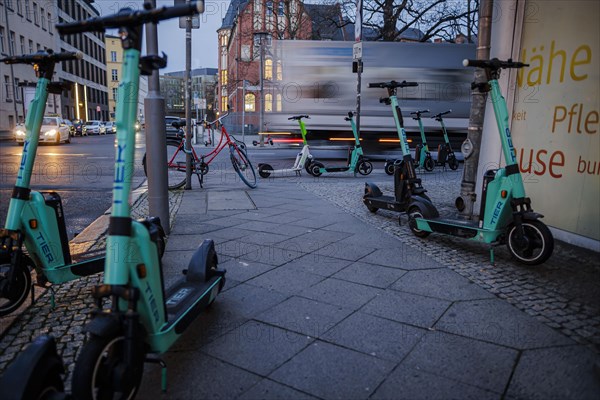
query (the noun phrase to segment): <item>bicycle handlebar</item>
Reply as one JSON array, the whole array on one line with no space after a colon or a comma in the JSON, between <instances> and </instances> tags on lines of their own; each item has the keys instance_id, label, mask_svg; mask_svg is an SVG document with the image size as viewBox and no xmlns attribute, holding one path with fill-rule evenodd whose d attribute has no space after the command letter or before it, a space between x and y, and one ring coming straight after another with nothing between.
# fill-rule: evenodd
<instances>
[{"instance_id":1,"label":"bicycle handlebar","mask_svg":"<svg viewBox=\"0 0 600 400\"><path fill-rule=\"evenodd\" d=\"M302 120L300 119L305 118L310 119L309 115L296 115L298 116L293 116L288 118L288 120Z\"/></svg>"},{"instance_id":2,"label":"bicycle handlebar","mask_svg":"<svg viewBox=\"0 0 600 400\"><path fill-rule=\"evenodd\" d=\"M446 112L441 112L431 117L433 119L438 119L438 120L444 115L448 114L452 112L451 108L450 110L444 111Z\"/></svg>"},{"instance_id":3,"label":"bicycle handlebar","mask_svg":"<svg viewBox=\"0 0 600 400\"><path fill-rule=\"evenodd\" d=\"M118 13L102 17L95 17L80 21L57 24L56 28L60 35L65 35L87 32L101 31L112 28L119 28L129 26L138 26L147 23L156 23L160 21L174 18L194 15L204 12L204 0L201 0L170 7L165 6L158 8L146 10L133 10L129 8L123 8Z\"/></svg>"},{"instance_id":4,"label":"bicycle handlebar","mask_svg":"<svg viewBox=\"0 0 600 400\"><path fill-rule=\"evenodd\" d=\"M55 63L65 61L81 59L84 55L80 52L66 52L54 53L50 48L46 51L39 51L33 54L15 56L11 56L1 59L0 62L4 62L6 64L37 64L45 62L50 62Z\"/></svg>"},{"instance_id":5,"label":"bicycle handlebar","mask_svg":"<svg viewBox=\"0 0 600 400\"><path fill-rule=\"evenodd\" d=\"M463 59L463 66L468 67L478 67L480 68L496 70L504 68L521 68L529 66L529 64L519 62L515 62L510 59L506 61L499 60L498 58L494 58L490 60L477 60Z\"/></svg>"},{"instance_id":6,"label":"bicycle handlebar","mask_svg":"<svg viewBox=\"0 0 600 400\"><path fill-rule=\"evenodd\" d=\"M204 123L208 126L210 126L216 124L218 122L219 122L229 114L229 111L223 115L215 120L211 122L209 122L206 120L204 120Z\"/></svg>"},{"instance_id":7,"label":"bicycle handlebar","mask_svg":"<svg viewBox=\"0 0 600 400\"><path fill-rule=\"evenodd\" d=\"M391 89L399 87L401 88L408 87L414 87L420 85L416 82L409 82L405 81L399 82L393 80L388 82L369 83L369 88L389 88Z\"/></svg>"}]
</instances>

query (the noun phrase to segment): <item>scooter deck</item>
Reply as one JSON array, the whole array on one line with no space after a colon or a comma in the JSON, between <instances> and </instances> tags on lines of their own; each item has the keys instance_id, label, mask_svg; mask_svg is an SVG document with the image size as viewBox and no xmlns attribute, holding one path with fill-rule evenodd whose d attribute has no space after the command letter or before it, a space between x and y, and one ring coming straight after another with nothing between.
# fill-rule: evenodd
<instances>
[{"instance_id":1,"label":"scooter deck","mask_svg":"<svg viewBox=\"0 0 600 400\"><path fill-rule=\"evenodd\" d=\"M184 331L200 312L208 306L216 297L220 290L221 282L224 279L224 272L218 271L223 273L213 277L206 282L192 282L183 278L166 290L165 298L166 298L165 304L168 317L168 323L163 330L168 330L174 325L175 332L179 334Z\"/></svg>"},{"instance_id":2,"label":"scooter deck","mask_svg":"<svg viewBox=\"0 0 600 400\"><path fill-rule=\"evenodd\" d=\"M425 219L433 232L443 233L465 238L472 238L476 236L479 231L478 222L469 220L459 220L447 218L437 218L433 219Z\"/></svg>"},{"instance_id":3,"label":"scooter deck","mask_svg":"<svg viewBox=\"0 0 600 400\"><path fill-rule=\"evenodd\" d=\"M348 171L351 169L348 167L326 167L321 169L327 172L343 172Z\"/></svg>"},{"instance_id":4,"label":"scooter deck","mask_svg":"<svg viewBox=\"0 0 600 400\"><path fill-rule=\"evenodd\" d=\"M397 202L394 196L384 195L376 197L364 197L364 203L372 207L399 212L405 212L406 210L407 204Z\"/></svg>"}]
</instances>

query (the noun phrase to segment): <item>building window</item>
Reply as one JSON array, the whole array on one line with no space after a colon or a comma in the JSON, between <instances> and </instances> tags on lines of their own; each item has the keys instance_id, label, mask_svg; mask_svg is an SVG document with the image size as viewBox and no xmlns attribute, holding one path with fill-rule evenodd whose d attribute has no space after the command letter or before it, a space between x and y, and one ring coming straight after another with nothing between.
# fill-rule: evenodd
<instances>
[{"instance_id":1,"label":"building window","mask_svg":"<svg viewBox=\"0 0 600 400\"><path fill-rule=\"evenodd\" d=\"M228 71L226 70L222 70L221 73L221 83L222 85L226 85L228 80Z\"/></svg>"},{"instance_id":2,"label":"building window","mask_svg":"<svg viewBox=\"0 0 600 400\"><path fill-rule=\"evenodd\" d=\"M265 95L265 103L264 107L265 112L272 112L273 110L273 98L272 94L268 93L266 94Z\"/></svg>"},{"instance_id":3,"label":"building window","mask_svg":"<svg viewBox=\"0 0 600 400\"><path fill-rule=\"evenodd\" d=\"M264 68L264 79L267 80L272 80L273 78L273 60L268 58L269 59L265 59Z\"/></svg>"},{"instance_id":4,"label":"building window","mask_svg":"<svg viewBox=\"0 0 600 400\"><path fill-rule=\"evenodd\" d=\"M48 17L48 30L52 35L53 33L53 24L52 22L53 20L50 12L49 11L47 15Z\"/></svg>"},{"instance_id":5,"label":"building window","mask_svg":"<svg viewBox=\"0 0 600 400\"><path fill-rule=\"evenodd\" d=\"M28 45L29 52L30 54L34 53L34 45L32 40L29 40L28 43L29 47Z\"/></svg>"},{"instance_id":6,"label":"building window","mask_svg":"<svg viewBox=\"0 0 600 400\"><path fill-rule=\"evenodd\" d=\"M112 100L116 102L117 102L118 96L118 88L112 88Z\"/></svg>"},{"instance_id":7,"label":"building window","mask_svg":"<svg viewBox=\"0 0 600 400\"><path fill-rule=\"evenodd\" d=\"M117 62L117 52L115 51L111 51L111 62Z\"/></svg>"},{"instance_id":8,"label":"building window","mask_svg":"<svg viewBox=\"0 0 600 400\"><path fill-rule=\"evenodd\" d=\"M39 14L38 7L37 3L33 2L33 11L34 23L37 25L39 25Z\"/></svg>"},{"instance_id":9,"label":"building window","mask_svg":"<svg viewBox=\"0 0 600 400\"><path fill-rule=\"evenodd\" d=\"M25 38L22 36L20 36L20 46L21 54L26 54Z\"/></svg>"},{"instance_id":10,"label":"building window","mask_svg":"<svg viewBox=\"0 0 600 400\"><path fill-rule=\"evenodd\" d=\"M41 25L42 29L46 30L46 17L45 10L42 8L40 8L41 21Z\"/></svg>"},{"instance_id":11,"label":"building window","mask_svg":"<svg viewBox=\"0 0 600 400\"><path fill-rule=\"evenodd\" d=\"M112 81L118 81L118 70L116 69L112 69L111 72L111 77Z\"/></svg>"},{"instance_id":12,"label":"building window","mask_svg":"<svg viewBox=\"0 0 600 400\"><path fill-rule=\"evenodd\" d=\"M4 76L4 80L5 92L6 100L9 101L12 99L11 90L10 77L6 75Z\"/></svg>"},{"instance_id":13,"label":"building window","mask_svg":"<svg viewBox=\"0 0 600 400\"><path fill-rule=\"evenodd\" d=\"M277 61L276 66L276 76L278 81L281 81L282 79L282 65L281 61Z\"/></svg>"},{"instance_id":14,"label":"building window","mask_svg":"<svg viewBox=\"0 0 600 400\"><path fill-rule=\"evenodd\" d=\"M221 110L222 112L226 112L228 109L228 100L227 96L222 96L221 99Z\"/></svg>"},{"instance_id":15,"label":"building window","mask_svg":"<svg viewBox=\"0 0 600 400\"><path fill-rule=\"evenodd\" d=\"M282 110L282 96L281 94L277 94L276 97L276 110L277 112L281 112Z\"/></svg>"},{"instance_id":16,"label":"building window","mask_svg":"<svg viewBox=\"0 0 600 400\"><path fill-rule=\"evenodd\" d=\"M255 110L255 95L251 93L247 93L245 96L244 103L244 110L247 112L254 112Z\"/></svg>"},{"instance_id":17,"label":"building window","mask_svg":"<svg viewBox=\"0 0 600 400\"><path fill-rule=\"evenodd\" d=\"M281 16L285 15L284 14L284 1L282 0L280 0L278 4L278 14Z\"/></svg>"},{"instance_id":18,"label":"building window","mask_svg":"<svg viewBox=\"0 0 600 400\"><path fill-rule=\"evenodd\" d=\"M4 28L0 26L0 53L5 53L6 49L5 48L5 41L4 36L5 38L5 32Z\"/></svg>"},{"instance_id":19,"label":"building window","mask_svg":"<svg viewBox=\"0 0 600 400\"><path fill-rule=\"evenodd\" d=\"M273 2L269 0L269 1L266 2L266 14L267 16L271 16L273 13Z\"/></svg>"},{"instance_id":20,"label":"building window","mask_svg":"<svg viewBox=\"0 0 600 400\"><path fill-rule=\"evenodd\" d=\"M20 91L19 85L20 81L18 78L15 78L14 82L15 86L14 85L15 91L15 99L17 102L21 100Z\"/></svg>"},{"instance_id":21,"label":"building window","mask_svg":"<svg viewBox=\"0 0 600 400\"><path fill-rule=\"evenodd\" d=\"M16 50L16 41L15 34L12 30L9 34L9 53L10 55L14 55Z\"/></svg>"},{"instance_id":22,"label":"building window","mask_svg":"<svg viewBox=\"0 0 600 400\"><path fill-rule=\"evenodd\" d=\"M31 21L31 13L30 4L30 0L25 0L25 15L27 19Z\"/></svg>"}]
</instances>

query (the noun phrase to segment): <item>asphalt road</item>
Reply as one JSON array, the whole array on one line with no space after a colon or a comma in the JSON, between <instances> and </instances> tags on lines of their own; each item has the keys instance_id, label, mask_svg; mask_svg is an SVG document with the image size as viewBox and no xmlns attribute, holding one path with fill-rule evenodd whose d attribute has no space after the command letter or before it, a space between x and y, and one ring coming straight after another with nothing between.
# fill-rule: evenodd
<instances>
[{"instance_id":1,"label":"asphalt road","mask_svg":"<svg viewBox=\"0 0 600 400\"><path fill-rule=\"evenodd\" d=\"M31 182L31 189L41 191L55 191L61 196L64 210L69 238L80 232L110 207L112 186L114 171L114 135L74 137L70 144L39 146ZM22 147L13 142L3 141L0 144L0 224L4 224L9 202L21 157ZM141 164L141 160L145 150L144 135L138 135L136 139L136 169L133 179L133 188L139 186L145 179Z\"/></svg>"}]
</instances>

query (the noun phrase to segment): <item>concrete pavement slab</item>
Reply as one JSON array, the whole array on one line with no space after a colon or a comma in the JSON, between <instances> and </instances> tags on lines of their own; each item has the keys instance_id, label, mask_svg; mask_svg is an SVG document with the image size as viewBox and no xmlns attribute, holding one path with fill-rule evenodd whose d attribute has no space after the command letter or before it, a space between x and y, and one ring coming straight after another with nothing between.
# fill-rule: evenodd
<instances>
[{"instance_id":1,"label":"concrete pavement slab","mask_svg":"<svg viewBox=\"0 0 600 400\"><path fill-rule=\"evenodd\" d=\"M166 393L161 392L161 372L159 366L152 364L147 364L141 386L136 398L143 399L197 399L216 398L229 399L238 397L262 379L254 374L197 351L189 352L169 352L164 358L168 368L168 389Z\"/></svg>"},{"instance_id":2,"label":"concrete pavement slab","mask_svg":"<svg viewBox=\"0 0 600 400\"><path fill-rule=\"evenodd\" d=\"M387 288L399 279L406 271L394 268L390 268L361 262L360 261L350 265L333 275L333 278L339 279L362 284L376 287L384 289Z\"/></svg>"},{"instance_id":3,"label":"concrete pavement slab","mask_svg":"<svg viewBox=\"0 0 600 400\"><path fill-rule=\"evenodd\" d=\"M293 269L328 277L332 275L341 269L351 264L352 261L321 255L317 252L315 253L306 254L284 265L292 269Z\"/></svg>"},{"instance_id":4,"label":"concrete pavement slab","mask_svg":"<svg viewBox=\"0 0 600 400\"><path fill-rule=\"evenodd\" d=\"M203 352L254 373L265 376L287 361L311 343L313 340L305 335L302 335L270 325L255 321L250 321L201 348Z\"/></svg>"},{"instance_id":5,"label":"concrete pavement slab","mask_svg":"<svg viewBox=\"0 0 600 400\"><path fill-rule=\"evenodd\" d=\"M402 363L406 367L424 371L498 393L503 393L509 382L512 370L518 359L518 351L495 345L441 332L428 332L416 346Z\"/></svg>"},{"instance_id":6,"label":"concrete pavement slab","mask_svg":"<svg viewBox=\"0 0 600 400\"><path fill-rule=\"evenodd\" d=\"M321 398L332 399L366 399L384 379L394 366L392 362L386 361L341 347L335 345L317 341L272 373L269 378Z\"/></svg>"},{"instance_id":7,"label":"concrete pavement slab","mask_svg":"<svg viewBox=\"0 0 600 400\"><path fill-rule=\"evenodd\" d=\"M404 365L400 365L386 379L371 397L373 400L486 400L501 399L503 395L494 392L466 384L421 370L408 367Z\"/></svg>"},{"instance_id":8,"label":"concrete pavement slab","mask_svg":"<svg viewBox=\"0 0 600 400\"><path fill-rule=\"evenodd\" d=\"M327 303L356 310L381 293L380 289L374 288L369 286L353 283L331 278L328 278L320 282L301 292L300 296Z\"/></svg>"},{"instance_id":9,"label":"concrete pavement slab","mask_svg":"<svg viewBox=\"0 0 600 400\"><path fill-rule=\"evenodd\" d=\"M247 244L241 248L245 252L238 258L244 261L249 261L260 262L276 266L280 266L303 256L307 254L297 248L287 248L283 249L272 246L264 246L253 244Z\"/></svg>"},{"instance_id":10,"label":"concrete pavement slab","mask_svg":"<svg viewBox=\"0 0 600 400\"><path fill-rule=\"evenodd\" d=\"M443 266L430 257L419 251L409 246L401 244L397 244L394 248L382 248L370 253L360 260L360 261L396 268L400 268L406 270L421 269L442 268Z\"/></svg>"},{"instance_id":11,"label":"concrete pavement slab","mask_svg":"<svg viewBox=\"0 0 600 400\"><path fill-rule=\"evenodd\" d=\"M324 256L338 258L347 260L352 261L357 261L362 258L375 251L376 249L372 247L352 246L345 245L343 242L335 242L326 246L325 246L318 249L317 252L320 256Z\"/></svg>"},{"instance_id":12,"label":"concrete pavement slab","mask_svg":"<svg viewBox=\"0 0 600 400\"><path fill-rule=\"evenodd\" d=\"M522 399L543 399L547 400L560 399L597 399L600 395L600 377L594 374L593 368L594 362L600 361L600 356L595 355L583 346L567 346L562 348L527 350L522 353L507 392L507 397Z\"/></svg>"},{"instance_id":13,"label":"concrete pavement slab","mask_svg":"<svg viewBox=\"0 0 600 400\"><path fill-rule=\"evenodd\" d=\"M434 298L411 294L386 290L363 307L360 311L381 317L390 319L395 321L409 324L424 328L429 328L433 326L437 320L441 317L451 304L450 302Z\"/></svg>"},{"instance_id":14,"label":"concrete pavement slab","mask_svg":"<svg viewBox=\"0 0 600 400\"><path fill-rule=\"evenodd\" d=\"M354 313L321 336L319 339L330 342L379 358L394 362L400 362L413 348L427 331L397 322L363 313L359 311Z\"/></svg>"},{"instance_id":15,"label":"concrete pavement slab","mask_svg":"<svg viewBox=\"0 0 600 400\"><path fill-rule=\"evenodd\" d=\"M450 270L445 268L434 269L410 271L403 276L396 282L392 285L392 289L409 293L413 293L453 301L492 298L496 297L465 278Z\"/></svg>"},{"instance_id":16,"label":"concrete pavement slab","mask_svg":"<svg viewBox=\"0 0 600 400\"><path fill-rule=\"evenodd\" d=\"M247 281L248 284L262 287L288 295L294 295L320 282L325 278L321 276L300 271L289 268L285 265L284 265L268 271L255 278Z\"/></svg>"},{"instance_id":17,"label":"concrete pavement slab","mask_svg":"<svg viewBox=\"0 0 600 400\"><path fill-rule=\"evenodd\" d=\"M228 284L230 279L232 279L241 282L245 282L270 270L277 267L267 264L251 261L244 261L240 259L231 259L227 261L218 263L221 268L227 271L226 279Z\"/></svg>"},{"instance_id":18,"label":"concrete pavement slab","mask_svg":"<svg viewBox=\"0 0 600 400\"><path fill-rule=\"evenodd\" d=\"M259 399L268 400L317 400L317 398L289 387L273 381L269 379L263 379L249 390L242 394L239 398L241 400L255 400Z\"/></svg>"},{"instance_id":19,"label":"concrete pavement slab","mask_svg":"<svg viewBox=\"0 0 600 400\"><path fill-rule=\"evenodd\" d=\"M249 196L247 192L243 191L235 190L221 191L213 190L208 192L207 207L207 211L234 210L251 210L257 208ZM185 196L184 201L185 203Z\"/></svg>"},{"instance_id":20,"label":"concrete pavement slab","mask_svg":"<svg viewBox=\"0 0 600 400\"><path fill-rule=\"evenodd\" d=\"M511 347L519 349L528 349L552 346L570 345L574 343L571 339L567 338L538 321L528 316L509 304L498 299L489 299L458 302L453 304L436 324L436 329Z\"/></svg>"},{"instance_id":21,"label":"concrete pavement slab","mask_svg":"<svg viewBox=\"0 0 600 400\"><path fill-rule=\"evenodd\" d=\"M271 290L243 283L219 296L219 301L227 304L229 308L236 313L245 317L251 318L280 303L288 297L278 292Z\"/></svg>"},{"instance_id":22,"label":"concrete pavement slab","mask_svg":"<svg viewBox=\"0 0 600 400\"><path fill-rule=\"evenodd\" d=\"M254 318L260 321L296 332L313 337L317 338L330 329L353 312L352 310L346 308L295 296L293 296L274 307L262 313Z\"/></svg>"}]
</instances>

